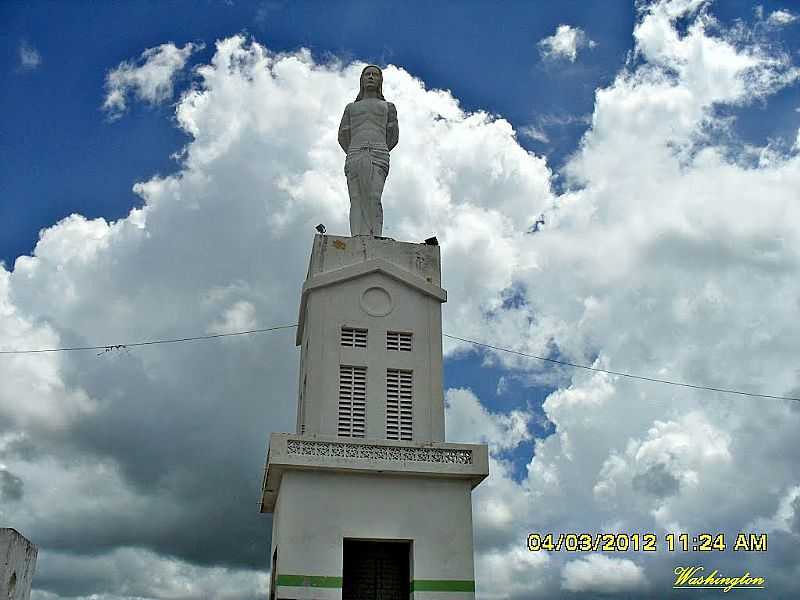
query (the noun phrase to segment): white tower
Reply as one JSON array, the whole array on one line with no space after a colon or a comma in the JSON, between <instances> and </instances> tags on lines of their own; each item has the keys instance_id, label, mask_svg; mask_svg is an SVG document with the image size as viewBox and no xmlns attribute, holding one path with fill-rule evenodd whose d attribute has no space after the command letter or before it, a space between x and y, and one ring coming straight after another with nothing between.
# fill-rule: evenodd
<instances>
[{"instance_id":1,"label":"white tower","mask_svg":"<svg viewBox=\"0 0 800 600\"><path fill-rule=\"evenodd\" d=\"M441 287L439 245L404 243L384 238L316 235L307 278L303 286L296 342L301 348L297 433L273 433L270 440L260 511L273 514L271 598L358 600L464 600L474 598L474 578L471 492L488 474L487 446L444 443L444 407L442 385L441 306L447 295Z\"/></svg>"},{"instance_id":2,"label":"white tower","mask_svg":"<svg viewBox=\"0 0 800 600\"><path fill-rule=\"evenodd\" d=\"M0 600L29 600L31 588L38 552L38 548L13 528L0 528Z\"/></svg>"}]
</instances>

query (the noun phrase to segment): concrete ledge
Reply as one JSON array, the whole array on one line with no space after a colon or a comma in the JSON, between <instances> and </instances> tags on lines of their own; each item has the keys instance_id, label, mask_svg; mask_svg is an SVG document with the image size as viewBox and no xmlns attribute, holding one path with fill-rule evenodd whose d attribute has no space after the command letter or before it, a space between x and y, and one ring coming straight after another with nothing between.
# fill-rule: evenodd
<instances>
[{"instance_id":1,"label":"concrete ledge","mask_svg":"<svg viewBox=\"0 0 800 600\"><path fill-rule=\"evenodd\" d=\"M486 445L382 440L372 440L313 435L301 435L285 433L274 433L271 435L263 484L260 512L273 512L283 473L289 469L373 473L401 476L423 476L469 480L473 488L488 476L488 449Z\"/></svg>"}]
</instances>

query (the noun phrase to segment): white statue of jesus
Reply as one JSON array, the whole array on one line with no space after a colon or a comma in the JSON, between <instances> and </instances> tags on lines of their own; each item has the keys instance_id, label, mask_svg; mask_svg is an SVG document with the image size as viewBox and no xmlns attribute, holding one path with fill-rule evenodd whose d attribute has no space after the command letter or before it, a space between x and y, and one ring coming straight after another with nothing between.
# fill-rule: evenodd
<instances>
[{"instance_id":1,"label":"white statue of jesus","mask_svg":"<svg viewBox=\"0 0 800 600\"><path fill-rule=\"evenodd\" d=\"M381 237L383 221L381 198L386 178L389 171L389 153L398 143L399 133L396 109L393 103L385 101L382 92L382 72L377 66L369 65L363 69L360 79L360 90L356 100L345 107L338 133L339 144L346 153L345 172L350 200L350 224L351 236L364 235Z\"/></svg>"}]
</instances>

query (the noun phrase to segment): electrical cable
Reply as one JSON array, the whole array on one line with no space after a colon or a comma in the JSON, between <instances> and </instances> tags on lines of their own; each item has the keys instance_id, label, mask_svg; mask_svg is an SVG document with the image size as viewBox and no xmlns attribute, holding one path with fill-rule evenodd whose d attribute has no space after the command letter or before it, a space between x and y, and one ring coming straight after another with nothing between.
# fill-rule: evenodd
<instances>
[{"instance_id":1,"label":"electrical cable","mask_svg":"<svg viewBox=\"0 0 800 600\"><path fill-rule=\"evenodd\" d=\"M108 350L160 344L212 339L224 337L266 332L284 329L295 328L297 324L292 324L267 328L227 333L171 339L159 340L122 344L60 348L29 350L0 350L0 355L5 354L27 354L71 351L88 350Z\"/></svg>"},{"instance_id":2,"label":"electrical cable","mask_svg":"<svg viewBox=\"0 0 800 600\"><path fill-rule=\"evenodd\" d=\"M628 378L689 388L755 397L775 399L796 401L800 402L800 398L753 393L724 388L717 388L642 376L622 372L607 370L550 358L542 357L506 348L491 345L443 333L442 336L465 342L482 347L526 357L558 364L571 367L620 376Z\"/></svg>"},{"instance_id":3,"label":"electrical cable","mask_svg":"<svg viewBox=\"0 0 800 600\"><path fill-rule=\"evenodd\" d=\"M726 388L711 387L644 376L598 368L535 355L503 347L496 346L449 334L443 333L445 337L489 349L508 353L524 357L571 367L645 381L702 390L753 397L794 401L800 402L800 398L776 395L761 394ZM0 350L0 355L28 354L88 350L110 350L161 344L205 340L288 329L297 327L297 323L271 327L235 332L208 335L120 344L29 350Z\"/></svg>"}]
</instances>

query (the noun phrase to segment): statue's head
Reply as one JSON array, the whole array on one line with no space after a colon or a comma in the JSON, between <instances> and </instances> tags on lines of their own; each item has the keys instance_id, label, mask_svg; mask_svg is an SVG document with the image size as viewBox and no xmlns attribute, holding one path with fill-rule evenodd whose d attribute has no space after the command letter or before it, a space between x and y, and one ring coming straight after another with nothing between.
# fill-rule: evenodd
<instances>
[{"instance_id":1,"label":"statue's head","mask_svg":"<svg viewBox=\"0 0 800 600\"><path fill-rule=\"evenodd\" d=\"M360 79L360 91L355 101L359 101L364 98L365 90L375 89L377 98L384 100L385 99L382 93L382 72L380 68L374 65L367 65L362 71Z\"/></svg>"}]
</instances>

